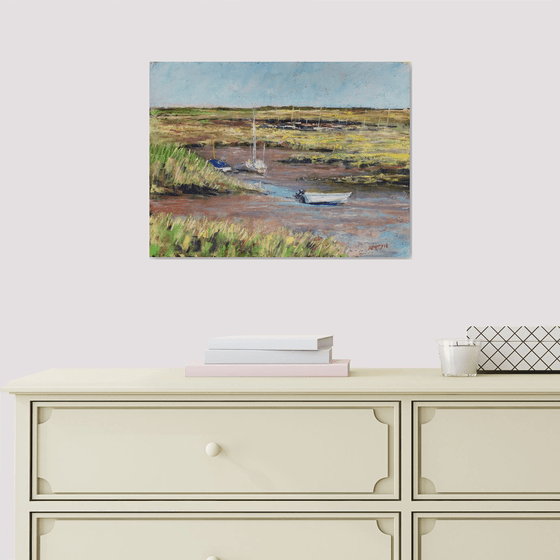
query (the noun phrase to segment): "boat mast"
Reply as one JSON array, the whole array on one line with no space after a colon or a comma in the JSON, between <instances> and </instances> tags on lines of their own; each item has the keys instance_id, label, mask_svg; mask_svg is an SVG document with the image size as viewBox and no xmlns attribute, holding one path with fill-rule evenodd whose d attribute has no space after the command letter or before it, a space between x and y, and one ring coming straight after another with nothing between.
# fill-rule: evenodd
<instances>
[{"instance_id":1,"label":"boat mast","mask_svg":"<svg viewBox=\"0 0 560 560\"><path fill-rule=\"evenodd\" d=\"M253 109L253 162L257 161L256 160L256 130L255 117L255 113Z\"/></svg>"}]
</instances>

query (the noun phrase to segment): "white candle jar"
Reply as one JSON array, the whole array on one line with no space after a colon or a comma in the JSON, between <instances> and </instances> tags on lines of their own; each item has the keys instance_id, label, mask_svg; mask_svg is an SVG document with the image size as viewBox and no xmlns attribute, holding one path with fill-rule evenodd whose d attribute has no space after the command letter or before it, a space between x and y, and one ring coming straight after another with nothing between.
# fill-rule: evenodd
<instances>
[{"instance_id":1,"label":"white candle jar","mask_svg":"<svg viewBox=\"0 0 560 560\"><path fill-rule=\"evenodd\" d=\"M442 372L443 376L476 376L478 363L482 342L478 340L468 339L437 339Z\"/></svg>"}]
</instances>

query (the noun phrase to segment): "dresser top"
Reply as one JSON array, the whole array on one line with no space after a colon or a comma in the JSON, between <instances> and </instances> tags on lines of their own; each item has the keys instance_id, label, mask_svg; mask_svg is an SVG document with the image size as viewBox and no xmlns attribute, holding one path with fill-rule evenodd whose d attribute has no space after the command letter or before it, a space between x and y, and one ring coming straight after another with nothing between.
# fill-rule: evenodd
<instances>
[{"instance_id":1,"label":"dresser top","mask_svg":"<svg viewBox=\"0 0 560 560\"><path fill-rule=\"evenodd\" d=\"M18 394L125 394L129 395L154 394L200 395L205 394L352 394L496 394L541 394L560 393L560 374L480 374L475 377L444 377L439 369L352 369L349 377L327 378L295 377L211 377L203 378L185 377L183 368L61 368L48 370L10 381L0 391Z\"/></svg>"}]
</instances>

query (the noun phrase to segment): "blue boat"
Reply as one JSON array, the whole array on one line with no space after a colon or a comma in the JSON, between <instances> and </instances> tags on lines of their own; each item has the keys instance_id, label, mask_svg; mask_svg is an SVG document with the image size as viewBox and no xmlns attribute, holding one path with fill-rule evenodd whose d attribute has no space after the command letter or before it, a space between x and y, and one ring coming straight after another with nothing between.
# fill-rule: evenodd
<instances>
[{"instance_id":1,"label":"blue boat","mask_svg":"<svg viewBox=\"0 0 560 560\"><path fill-rule=\"evenodd\" d=\"M211 159L210 158L209 163L213 165L214 168L223 172L227 172L232 170L231 166L227 163L227 162L215 159Z\"/></svg>"},{"instance_id":2,"label":"blue boat","mask_svg":"<svg viewBox=\"0 0 560 560\"><path fill-rule=\"evenodd\" d=\"M215 159L215 152L214 143L212 142L213 155L213 159L210 159L209 162L214 168L218 170L223 172L227 172L232 171L232 167L226 162L221 160Z\"/></svg>"}]
</instances>

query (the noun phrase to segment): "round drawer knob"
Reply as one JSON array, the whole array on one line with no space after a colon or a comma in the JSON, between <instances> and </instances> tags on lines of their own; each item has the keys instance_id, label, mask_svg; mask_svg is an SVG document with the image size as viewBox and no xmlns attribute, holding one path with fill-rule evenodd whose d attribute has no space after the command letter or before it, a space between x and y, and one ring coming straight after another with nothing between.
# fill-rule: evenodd
<instances>
[{"instance_id":1,"label":"round drawer knob","mask_svg":"<svg viewBox=\"0 0 560 560\"><path fill-rule=\"evenodd\" d=\"M212 443L208 443L205 449L208 456L213 457L217 456L220 452L221 451L221 447L216 443L214 442L210 442ZM219 560L215 557L211 557L207 560Z\"/></svg>"},{"instance_id":2,"label":"round drawer knob","mask_svg":"<svg viewBox=\"0 0 560 560\"><path fill-rule=\"evenodd\" d=\"M206 559L208 560L219 560L218 558L214 556L211 556Z\"/></svg>"}]
</instances>

